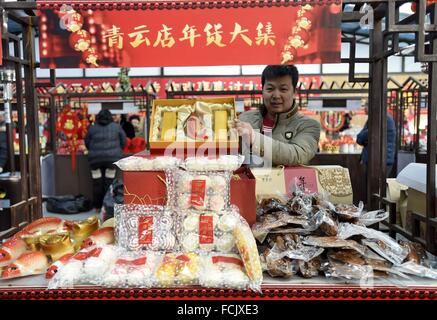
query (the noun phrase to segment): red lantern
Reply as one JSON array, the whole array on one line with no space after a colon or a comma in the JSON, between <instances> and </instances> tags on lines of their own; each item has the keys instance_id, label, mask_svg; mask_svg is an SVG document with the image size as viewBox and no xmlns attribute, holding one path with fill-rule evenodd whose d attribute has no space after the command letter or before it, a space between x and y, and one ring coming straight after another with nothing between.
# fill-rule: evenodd
<instances>
[{"instance_id":1,"label":"red lantern","mask_svg":"<svg viewBox=\"0 0 437 320\"><path fill-rule=\"evenodd\" d=\"M61 17L61 20L66 29L71 32L76 32L80 30L82 28L83 24L83 17L78 13L74 11L73 12L69 11Z\"/></svg>"},{"instance_id":2,"label":"red lantern","mask_svg":"<svg viewBox=\"0 0 437 320\"><path fill-rule=\"evenodd\" d=\"M83 53L83 58L86 62L87 63L95 66L98 67L97 61L99 58L97 53L95 49L94 48L90 48Z\"/></svg>"},{"instance_id":3,"label":"red lantern","mask_svg":"<svg viewBox=\"0 0 437 320\"><path fill-rule=\"evenodd\" d=\"M91 38L90 34L86 31L84 30L80 30L76 32L71 34L69 40L70 45L74 48L74 50L83 52L85 51L90 47L91 43Z\"/></svg>"}]
</instances>

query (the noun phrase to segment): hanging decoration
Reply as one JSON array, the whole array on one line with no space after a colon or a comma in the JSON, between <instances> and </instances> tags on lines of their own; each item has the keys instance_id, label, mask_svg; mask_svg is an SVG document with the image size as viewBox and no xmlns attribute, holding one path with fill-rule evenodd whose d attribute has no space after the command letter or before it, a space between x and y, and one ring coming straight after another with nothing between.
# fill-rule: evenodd
<instances>
[{"instance_id":1,"label":"hanging decoration","mask_svg":"<svg viewBox=\"0 0 437 320\"><path fill-rule=\"evenodd\" d=\"M56 129L57 133L61 135L61 141L66 142L66 146L68 151L71 155L72 163L72 170L75 171L76 167L76 155L81 145L82 145L80 141L84 139L86 135L89 124L87 117L87 111L85 106L81 108L78 112L75 112L70 105L66 105L58 116Z\"/></svg>"}]
</instances>

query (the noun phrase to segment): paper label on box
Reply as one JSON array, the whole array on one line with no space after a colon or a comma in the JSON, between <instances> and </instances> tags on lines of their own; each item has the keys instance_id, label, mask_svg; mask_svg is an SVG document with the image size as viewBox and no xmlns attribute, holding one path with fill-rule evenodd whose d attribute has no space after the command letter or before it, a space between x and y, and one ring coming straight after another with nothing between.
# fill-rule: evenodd
<instances>
[{"instance_id":1,"label":"paper label on box","mask_svg":"<svg viewBox=\"0 0 437 320\"><path fill-rule=\"evenodd\" d=\"M206 180L192 180L191 185L191 204L195 206L201 206L201 207L205 206L205 202L206 184Z\"/></svg>"},{"instance_id":2,"label":"paper label on box","mask_svg":"<svg viewBox=\"0 0 437 320\"><path fill-rule=\"evenodd\" d=\"M212 244L214 240L213 229L214 228L213 223L213 216L200 216L199 221L199 244Z\"/></svg>"},{"instance_id":3,"label":"paper label on box","mask_svg":"<svg viewBox=\"0 0 437 320\"><path fill-rule=\"evenodd\" d=\"M148 216L146 217L139 217L138 224L138 243L141 244L152 244L153 238L153 218L152 216Z\"/></svg>"},{"instance_id":4,"label":"paper label on box","mask_svg":"<svg viewBox=\"0 0 437 320\"><path fill-rule=\"evenodd\" d=\"M291 168L285 168L285 182L287 194L290 195L296 190L296 187L310 193L318 192L316 172L315 168L308 168L295 167Z\"/></svg>"}]
</instances>

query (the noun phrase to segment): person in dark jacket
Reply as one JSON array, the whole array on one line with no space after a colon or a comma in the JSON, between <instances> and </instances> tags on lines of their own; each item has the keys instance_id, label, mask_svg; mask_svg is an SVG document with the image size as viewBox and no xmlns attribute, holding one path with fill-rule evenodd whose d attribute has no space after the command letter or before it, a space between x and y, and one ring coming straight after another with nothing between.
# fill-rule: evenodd
<instances>
[{"instance_id":1,"label":"person in dark jacket","mask_svg":"<svg viewBox=\"0 0 437 320\"><path fill-rule=\"evenodd\" d=\"M395 123L391 115L387 113L387 141L386 146L387 150L386 165L386 174L389 178L393 167L395 157L396 145L395 147L396 139L396 130ZM358 134L356 140L359 145L364 146L361 154L361 162L365 167L365 175L367 178L368 162L368 137L369 133L368 124L368 120L362 130ZM364 179L365 186L365 190L367 194L367 179Z\"/></svg>"},{"instance_id":2,"label":"person in dark jacket","mask_svg":"<svg viewBox=\"0 0 437 320\"><path fill-rule=\"evenodd\" d=\"M121 126L113 121L112 115L109 110L101 110L96 117L96 123L89 128L85 141L86 146L88 150L88 160L90 165L93 184L93 204L97 211L101 210L104 196L115 177L116 171L115 167L113 163L123 157L123 149L126 143L126 136Z\"/></svg>"},{"instance_id":3,"label":"person in dark jacket","mask_svg":"<svg viewBox=\"0 0 437 320\"><path fill-rule=\"evenodd\" d=\"M135 137L136 136L135 131L135 129L131 122L127 120L126 115L122 114L121 117L120 124L124 131L127 137L131 139Z\"/></svg>"}]
</instances>

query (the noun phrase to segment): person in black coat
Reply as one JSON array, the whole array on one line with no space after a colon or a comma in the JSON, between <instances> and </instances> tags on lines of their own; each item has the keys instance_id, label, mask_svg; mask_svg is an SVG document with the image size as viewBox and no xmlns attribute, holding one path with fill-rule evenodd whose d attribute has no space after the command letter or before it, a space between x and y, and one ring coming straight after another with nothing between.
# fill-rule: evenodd
<instances>
[{"instance_id":1,"label":"person in black coat","mask_svg":"<svg viewBox=\"0 0 437 320\"><path fill-rule=\"evenodd\" d=\"M113 122L112 113L108 110L101 110L96 117L96 123L89 128L85 141L86 146L88 150L88 160L90 165L93 184L93 204L97 212L101 210L104 196L115 177L116 169L113 163L123 157L123 149L126 143L126 134L119 124Z\"/></svg>"}]
</instances>

